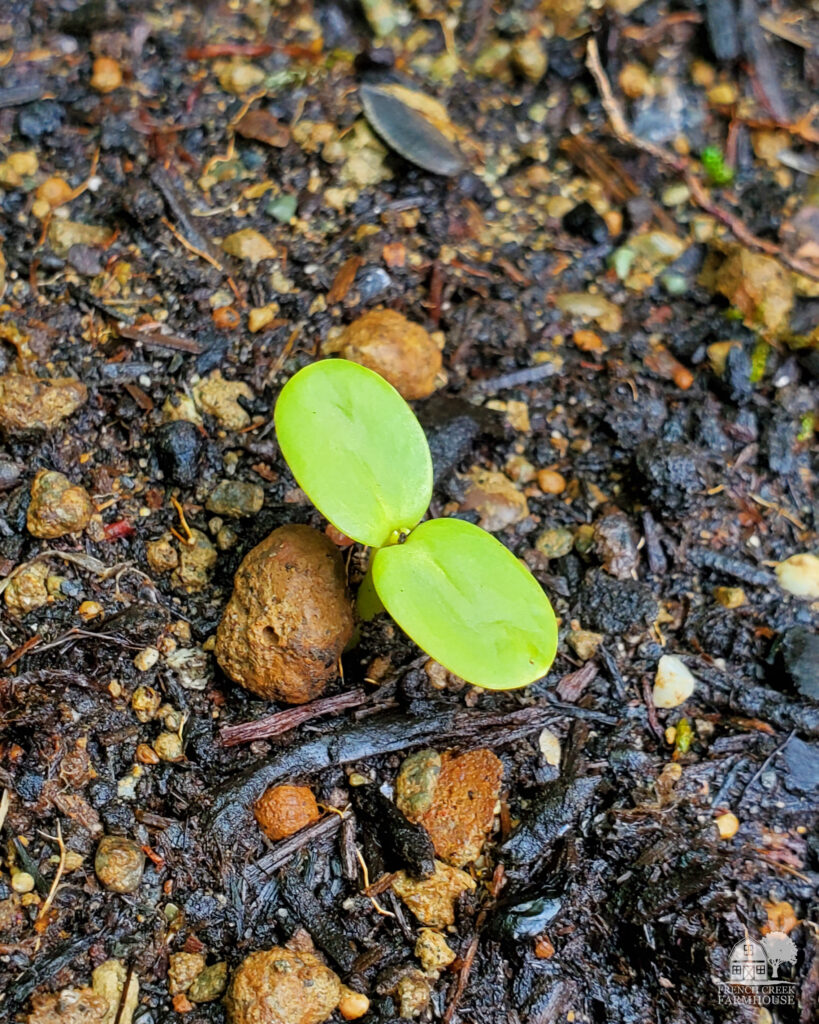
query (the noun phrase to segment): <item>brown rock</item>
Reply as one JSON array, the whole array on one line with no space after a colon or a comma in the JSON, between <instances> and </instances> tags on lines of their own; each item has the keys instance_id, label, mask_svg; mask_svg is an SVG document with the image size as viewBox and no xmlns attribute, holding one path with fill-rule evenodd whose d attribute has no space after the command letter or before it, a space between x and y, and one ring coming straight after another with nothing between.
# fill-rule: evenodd
<instances>
[{"instance_id":1,"label":"brown rock","mask_svg":"<svg viewBox=\"0 0 819 1024\"><path fill-rule=\"evenodd\" d=\"M433 842L437 856L456 868L473 862L479 855L494 821L495 808L499 797L503 766L497 756L488 749L479 749L456 757L446 752L441 758L441 767L429 809L414 819L425 827Z\"/></svg>"},{"instance_id":2,"label":"brown rock","mask_svg":"<svg viewBox=\"0 0 819 1024\"><path fill-rule=\"evenodd\" d=\"M477 467L469 473L470 485L461 506L462 511L476 511L481 515L479 526L490 532L499 531L524 519L529 513L528 504L526 498L503 473L484 470Z\"/></svg>"},{"instance_id":3,"label":"brown rock","mask_svg":"<svg viewBox=\"0 0 819 1024\"><path fill-rule=\"evenodd\" d=\"M714 284L717 290L742 312L745 324L750 327L761 327L770 333L779 333L787 328L789 316L794 302L794 289L790 274L775 258L737 246L720 266L714 278Z\"/></svg>"},{"instance_id":4,"label":"brown rock","mask_svg":"<svg viewBox=\"0 0 819 1024\"><path fill-rule=\"evenodd\" d=\"M436 860L436 873L426 880L417 880L410 877L403 870L397 873L392 884L392 888L422 924L435 928L441 928L454 924L454 904L463 892L476 889L476 882L463 871Z\"/></svg>"},{"instance_id":5,"label":"brown rock","mask_svg":"<svg viewBox=\"0 0 819 1024\"><path fill-rule=\"evenodd\" d=\"M77 989L71 988L55 993L42 993L34 995L31 1002L32 1008L26 1019L27 1024L100 1024L104 1019L108 1011L108 1001L96 993L89 986Z\"/></svg>"},{"instance_id":6,"label":"brown rock","mask_svg":"<svg viewBox=\"0 0 819 1024\"><path fill-rule=\"evenodd\" d=\"M49 568L42 562L37 562L28 566L11 579L4 592L4 601L10 613L18 616L22 616L45 605L49 598L46 581L49 575Z\"/></svg>"},{"instance_id":7,"label":"brown rock","mask_svg":"<svg viewBox=\"0 0 819 1024\"><path fill-rule=\"evenodd\" d=\"M364 314L346 328L339 342L340 354L345 358L358 363L380 374L400 392L405 399L412 400L428 397L435 389L437 377L442 367L441 353L430 335L421 325L411 322L401 314L391 310L375 310Z\"/></svg>"},{"instance_id":8,"label":"brown rock","mask_svg":"<svg viewBox=\"0 0 819 1024\"><path fill-rule=\"evenodd\" d=\"M46 539L58 538L68 534L80 532L86 527L95 509L93 502L84 488L74 484L65 476L57 471L39 470L31 486L31 500L27 514L27 528L33 536Z\"/></svg>"},{"instance_id":9,"label":"brown rock","mask_svg":"<svg viewBox=\"0 0 819 1024\"><path fill-rule=\"evenodd\" d=\"M594 540L595 548L605 570L618 579L625 580L636 578L636 570L639 563L638 538L636 531L629 518L617 508L610 508L594 523Z\"/></svg>"},{"instance_id":10,"label":"brown rock","mask_svg":"<svg viewBox=\"0 0 819 1024\"><path fill-rule=\"evenodd\" d=\"M110 891L121 893L134 892L141 883L145 862L145 855L137 843L127 838L113 835L105 835L99 842L95 858L95 871L100 882Z\"/></svg>"},{"instance_id":11,"label":"brown rock","mask_svg":"<svg viewBox=\"0 0 819 1024\"><path fill-rule=\"evenodd\" d=\"M287 837L319 819L319 810L314 796L311 790L305 786L282 785L273 787L267 790L254 806L254 815L261 828L270 839L276 841Z\"/></svg>"},{"instance_id":12,"label":"brown rock","mask_svg":"<svg viewBox=\"0 0 819 1024\"><path fill-rule=\"evenodd\" d=\"M189 990L194 981L204 969L206 961L204 955L197 953L178 952L170 955L169 960L168 981L170 994L175 995Z\"/></svg>"},{"instance_id":13,"label":"brown rock","mask_svg":"<svg viewBox=\"0 0 819 1024\"><path fill-rule=\"evenodd\" d=\"M173 537L170 532L166 532L159 538L146 544L146 555L149 566L154 574L159 574L177 568L179 561L179 554L173 542Z\"/></svg>"},{"instance_id":14,"label":"brown rock","mask_svg":"<svg viewBox=\"0 0 819 1024\"><path fill-rule=\"evenodd\" d=\"M12 434L27 434L33 432L51 430L85 403L87 399L87 389L84 384L71 378L40 379L18 374L0 375L0 431Z\"/></svg>"},{"instance_id":15,"label":"brown rock","mask_svg":"<svg viewBox=\"0 0 819 1024\"><path fill-rule=\"evenodd\" d=\"M318 696L336 669L337 660L353 632L353 617L347 593L342 559L335 545L326 536L304 525L286 525L275 530L245 557L235 577L234 591L217 630L215 653L220 665L232 679L263 698L302 704Z\"/></svg>"},{"instance_id":16,"label":"brown rock","mask_svg":"<svg viewBox=\"0 0 819 1024\"><path fill-rule=\"evenodd\" d=\"M312 953L292 951L279 946L269 950L252 953L244 960L235 973L225 999L228 1021L232 1024L320 1024L330 1016L341 998L341 985L338 977Z\"/></svg>"}]
</instances>

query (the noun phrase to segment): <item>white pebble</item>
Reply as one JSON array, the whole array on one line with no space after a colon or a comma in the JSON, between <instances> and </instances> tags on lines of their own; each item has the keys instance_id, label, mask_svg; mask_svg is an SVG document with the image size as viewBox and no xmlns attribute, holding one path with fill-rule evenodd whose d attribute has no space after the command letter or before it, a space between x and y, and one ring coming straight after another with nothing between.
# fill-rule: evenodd
<instances>
[{"instance_id":1,"label":"white pebble","mask_svg":"<svg viewBox=\"0 0 819 1024\"><path fill-rule=\"evenodd\" d=\"M810 599L819 599L819 557L810 553L798 553L790 557L776 566L775 571L780 587L793 595Z\"/></svg>"},{"instance_id":2,"label":"white pebble","mask_svg":"<svg viewBox=\"0 0 819 1024\"><path fill-rule=\"evenodd\" d=\"M559 738L548 728L544 728L540 734L539 739L539 748L547 764L557 767L559 767L561 758L561 746Z\"/></svg>"},{"instance_id":3,"label":"white pebble","mask_svg":"<svg viewBox=\"0 0 819 1024\"><path fill-rule=\"evenodd\" d=\"M677 707L685 702L693 693L696 683L696 679L685 665L678 657L671 655L663 655L658 662L653 691L653 698L656 707L666 709Z\"/></svg>"}]
</instances>

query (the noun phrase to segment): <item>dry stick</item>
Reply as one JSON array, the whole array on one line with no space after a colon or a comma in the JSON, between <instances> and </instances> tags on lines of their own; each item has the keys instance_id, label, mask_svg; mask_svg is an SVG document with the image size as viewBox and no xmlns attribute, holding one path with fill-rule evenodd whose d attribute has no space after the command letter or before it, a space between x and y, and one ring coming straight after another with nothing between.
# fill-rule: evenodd
<instances>
[{"instance_id":1,"label":"dry stick","mask_svg":"<svg viewBox=\"0 0 819 1024\"><path fill-rule=\"evenodd\" d=\"M226 727L221 730L220 737L223 746L232 746L280 735L318 717L358 706L364 702L367 696L363 690L358 689L315 701L303 706L280 711L256 720Z\"/></svg>"},{"instance_id":2,"label":"dry stick","mask_svg":"<svg viewBox=\"0 0 819 1024\"><path fill-rule=\"evenodd\" d=\"M60 851L57 869L48 894L39 911L35 927L41 922L46 923L47 916L56 894L59 883L65 870L67 851L62 835L59 819L57 823L56 836L47 838L52 839L57 843ZM38 936L35 952L39 949L42 936Z\"/></svg>"},{"instance_id":3,"label":"dry stick","mask_svg":"<svg viewBox=\"0 0 819 1024\"><path fill-rule=\"evenodd\" d=\"M759 250L776 258L795 272L815 280L819 280L819 270L789 255L778 245L755 235L739 217L710 198L704 185L691 168L690 161L675 155L664 148L637 137L628 126L602 65L596 40L591 37L588 42L586 64L597 84L603 106L607 114L612 130L619 140L650 155L665 166L682 175L694 201L701 209L726 225L740 242L749 248Z\"/></svg>"}]
</instances>

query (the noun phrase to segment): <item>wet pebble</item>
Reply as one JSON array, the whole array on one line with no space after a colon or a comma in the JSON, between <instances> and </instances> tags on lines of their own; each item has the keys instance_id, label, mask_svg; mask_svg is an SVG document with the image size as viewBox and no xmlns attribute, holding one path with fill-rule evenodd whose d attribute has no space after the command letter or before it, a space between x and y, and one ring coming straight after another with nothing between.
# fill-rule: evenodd
<instances>
[{"instance_id":1,"label":"wet pebble","mask_svg":"<svg viewBox=\"0 0 819 1024\"><path fill-rule=\"evenodd\" d=\"M428 928L421 928L418 932L414 951L420 962L425 972L441 971L455 960L456 954L449 946L444 935L438 931Z\"/></svg>"},{"instance_id":2,"label":"wet pebble","mask_svg":"<svg viewBox=\"0 0 819 1024\"><path fill-rule=\"evenodd\" d=\"M157 431L155 441L155 452L159 466L168 481L181 486L191 486L197 479L199 461L203 446L202 435L195 423L181 419L162 424Z\"/></svg>"},{"instance_id":3,"label":"wet pebble","mask_svg":"<svg viewBox=\"0 0 819 1024\"><path fill-rule=\"evenodd\" d=\"M222 480L208 498L206 506L208 510L218 515L233 518L253 515L261 510L264 500L264 492L261 486L257 484L234 480Z\"/></svg>"},{"instance_id":4,"label":"wet pebble","mask_svg":"<svg viewBox=\"0 0 819 1024\"><path fill-rule=\"evenodd\" d=\"M341 999L341 985L337 976L311 952L298 952L279 947L252 953L242 962L234 974L226 996L225 1003L229 1024L320 1024L331 1015Z\"/></svg>"},{"instance_id":5,"label":"wet pebble","mask_svg":"<svg viewBox=\"0 0 819 1024\"><path fill-rule=\"evenodd\" d=\"M372 302L382 297L392 285L392 280L384 269L377 267L365 267L360 270L355 279L355 286L359 293L362 304Z\"/></svg>"},{"instance_id":6,"label":"wet pebble","mask_svg":"<svg viewBox=\"0 0 819 1024\"><path fill-rule=\"evenodd\" d=\"M691 697L696 685L696 679L681 659L674 655L663 655L660 659L657 667L653 692L653 699L656 707L666 709L678 707Z\"/></svg>"},{"instance_id":7,"label":"wet pebble","mask_svg":"<svg viewBox=\"0 0 819 1024\"><path fill-rule=\"evenodd\" d=\"M421 924L436 928L446 927L454 923L455 915L455 904L462 893L476 889L476 882L463 871L436 860L434 874L429 879L421 880L412 879L405 871L399 871L394 878L392 888L412 912Z\"/></svg>"},{"instance_id":8,"label":"wet pebble","mask_svg":"<svg viewBox=\"0 0 819 1024\"><path fill-rule=\"evenodd\" d=\"M261 829L271 840L276 841L287 837L319 819L319 810L313 793L310 788L305 786L282 785L268 789L256 803L254 807L254 815Z\"/></svg>"},{"instance_id":9,"label":"wet pebble","mask_svg":"<svg viewBox=\"0 0 819 1024\"><path fill-rule=\"evenodd\" d=\"M189 593L199 592L207 586L218 557L217 552L207 535L196 529L191 529L191 537L192 543L180 544L178 565L171 578L173 586L183 589Z\"/></svg>"},{"instance_id":10,"label":"wet pebble","mask_svg":"<svg viewBox=\"0 0 819 1024\"><path fill-rule=\"evenodd\" d=\"M503 473L485 470L476 466L468 475L469 484L460 508L462 512L475 511L480 515L479 526L490 532L497 532L524 519L529 513L527 499Z\"/></svg>"},{"instance_id":11,"label":"wet pebble","mask_svg":"<svg viewBox=\"0 0 819 1024\"><path fill-rule=\"evenodd\" d=\"M96 508L84 487L72 484L66 476L56 471L40 470L31 485L31 500L27 513L27 526L29 533L38 538L53 539L82 531L88 524Z\"/></svg>"},{"instance_id":12,"label":"wet pebble","mask_svg":"<svg viewBox=\"0 0 819 1024\"><path fill-rule=\"evenodd\" d=\"M186 994L192 1003L207 1003L219 998L226 989L228 973L227 963L223 961L207 966L196 976Z\"/></svg>"},{"instance_id":13,"label":"wet pebble","mask_svg":"<svg viewBox=\"0 0 819 1024\"><path fill-rule=\"evenodd\" d=\"M215 654L224 671L236 682L262 697L301 704L318 696L336 670L338 658L352 634L353 621L341 556L336 546L323 534L304 525L287 525L274 531L245 557L234 579L234 591L218 627Z\"/></svg>"},{"instance_id":14,"label":"wet pebble","mask_svg":"<svg viewBox=\"0 0 819 1024\"><path fill-rule=\"evenodd\" d=\"M774 570L780 587L792 595L811 600L819 600L819 557L811 553L797 553L777 565Z\"/></svg>"},{"instance_id":15,"label":"wet pebble","mask_svg":"<svg viewBox=\"0 0 819 1024\"><path fill-rule=\"evenodd\" d=\"M123 894L134 892L141 884L145 863L145 855L137 843L121 836L105 835L99 842L95 858L95 869L98 879L106 889Z\"/></svg>"},{"instance_id":16,"label":"wet pebble","mask_svg":"<svg viewBox=\"0 0 819 1024\"><path fill-rule=\"evenodd\" d=\"M101 249L82 244L75 244L68 250L67 261L72 268L82 275L92 277L102 273L104 268L103 259L103 253Z\"/></svg>"},{"instance_id":17,"label":"wet pebble","mask_svg":"<svg viewBox=\"0 0 819 1024\"><path fill-rule=\"evenodd\" d=\"M182 992L187 992L195 980L205 968L205 957L200 953L177 952L170 955L169 960L168 981L170 994L175 995Z\"/></svg>"},{"instance_id":18,"label":"wet pebble","mask_svg":"<svg viewBox=\"0 0 819 1024\"><path fill-rule=\"evenodd\" d=\"M19 572L10 580L3 593L4 601L9 612L16 616L22 616L43 606L48 602L49 596L46 583L49 573L47 565L42 562L36 562Z\"/></svg>"},{"instance_id":19,"label":"wet pebble","mask_svg":"<svg viewBox=\"0 0 819 1024\"><path fill-rule=\"evenodd\" d=\"M634 578L639 561L637 532L628 517L621 511L614 509L599 517L594 525L594 540L596 552L606 571L616 578L622 580Z\"/></svg>"}]
</instances>

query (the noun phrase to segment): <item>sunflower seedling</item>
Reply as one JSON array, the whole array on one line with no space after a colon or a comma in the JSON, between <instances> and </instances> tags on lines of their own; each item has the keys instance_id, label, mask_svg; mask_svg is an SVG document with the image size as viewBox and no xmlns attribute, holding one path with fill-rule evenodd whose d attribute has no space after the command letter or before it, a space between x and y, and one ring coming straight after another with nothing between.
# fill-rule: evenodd
<instances>
[{"instance_id":1,"label":"sunflower seedling","mask_svg":"<svg viewBox=\"0 0 819 1024\"><path fill-rule=\"evenodd\" d=\"M433 477L431 455L421 424L399 393L381 375L343 358L315 362L296 373L281 391L273 416L280 449L299 485L329 522L351 539L375 549L358 597L359 614L368 619L382 606L419 647L453 673L480 687L505 690L526 685L545 675L556 654L557 626L551 604L535 578L505 546L483 529L452 517L421 522L431 500Z\"/></svg>"}]
</instances>

